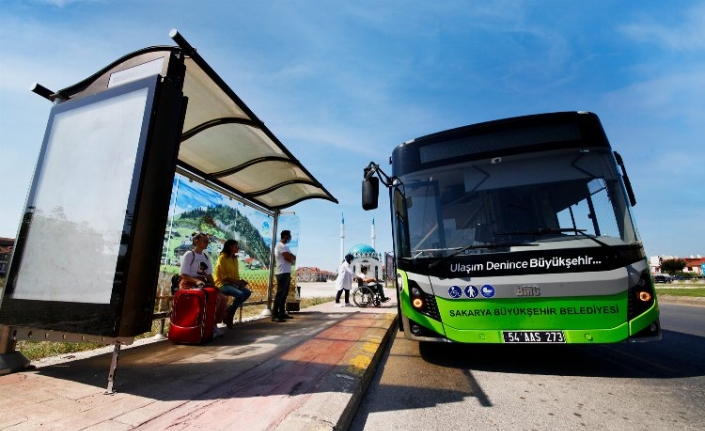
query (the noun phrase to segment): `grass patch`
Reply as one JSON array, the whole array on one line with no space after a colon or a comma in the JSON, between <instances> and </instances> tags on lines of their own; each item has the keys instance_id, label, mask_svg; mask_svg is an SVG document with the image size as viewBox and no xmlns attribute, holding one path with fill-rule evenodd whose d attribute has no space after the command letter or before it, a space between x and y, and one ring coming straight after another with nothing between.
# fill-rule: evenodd
<instances>
[{"instance_id":1,"label":"grass patch","mask_svg":"<svg viewBox=\"0 0 705 431\"><path fill-rule=\"evenodd\" d=\"M692 288L656 288L657 295L683 296L688 297L705 297L705 287L694 287Z\"/></svg>"},{"instance_id":2,"label":"grass patch","mask_svg":"<svg viewBox=\"0 0 705 431\"><path fill-rule=\"evenodd\" d=\"M62 355L77 352L97 349L106 346L103 344L91 342L80 343L58 342L40 341L22 340L18 340L14 350L19 351L30 361L58 355Z\"/></svg>"},{"instance_id":3,"label":"grass patch","mask_svg":"<svg viewBox=\"0 0 705 431\"><path fill-rule=\"evenodd\" d=\"M18 340L16 344L15 350L23 353L25 357L30 360L34 360L52 356L61 355L78 352L92 350L107 346L105 344L94 342L59 342L45 341L23 340ZM147 338L156 335L160 329L160 322L155 320L152 324L152 330L148 332L135 337L135 339Z\"/></svg>"}]
</instances>

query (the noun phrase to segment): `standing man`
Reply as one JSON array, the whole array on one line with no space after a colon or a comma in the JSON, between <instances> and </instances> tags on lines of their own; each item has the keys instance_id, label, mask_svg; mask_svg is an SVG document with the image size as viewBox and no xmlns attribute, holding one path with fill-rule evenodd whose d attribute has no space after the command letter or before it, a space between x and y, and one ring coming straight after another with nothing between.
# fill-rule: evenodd
<instances>
[{"instance_id":1,"label":"standing man","mask_svg":"<svg viewBox=\"0 0 705 431\"><path fill-rule=\"evenodd\" d=\"M277 289L274 301L272 313L272 322L285 322L287 318L292 318L294 317L286 314L286 301L288 294L291 277L291 267L295 262L296 256L291 253L287 244L292 239L290 230L283 230L280 235L280 240L275 247L275 255L276 269L275 274L277 282Z\"/></svg>"}]
</instances>

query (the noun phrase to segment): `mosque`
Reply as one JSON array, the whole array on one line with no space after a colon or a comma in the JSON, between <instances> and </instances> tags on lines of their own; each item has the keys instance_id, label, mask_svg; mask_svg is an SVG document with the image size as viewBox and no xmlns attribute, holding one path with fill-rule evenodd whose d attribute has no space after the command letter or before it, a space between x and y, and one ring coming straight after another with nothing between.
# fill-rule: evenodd
<instances>
[{"instance_id":1,"label":"mosque","mask_svg":"<svg viewBox=\"0 0 705 431\"><path fill-rule=\"evenodd\" d=\"M340 254L338 262L342 262L345 255L349 253L354 256L352 264L354 273L359 274L362 266L368 267L367 275L384 281L386 268L385 267L382 253L378 253L375 249L375 241L376 237L374 219L374 215L372 218L371 233L371 245L360 243L354 245L346 251L345 246L345 234L344 215L341 219L340 238ZM337 267L335 272L322 271L319 267L303 267L296 270L296 278L297 282L323 281L332 281L337 276Z\"/></svg>"},{"instance_id":2,"label":"mosque","mask_svg":"<svg viewBox=\"0 0 705 431\"><path fill-rule=\"evenodd\" d=\"M344 216L341 217L340 244L340 257L339 261L342 262L345 255L349 253L354 256L352 263L354 274L360 273L360 269L363 265L368 268L367 276L384 280L382 254L375 251L375 242L376 236L374 220L373 214L371 229L371 245L360 243L354 245L345 253L345 233Z\"/></svg>"}]
</instances>

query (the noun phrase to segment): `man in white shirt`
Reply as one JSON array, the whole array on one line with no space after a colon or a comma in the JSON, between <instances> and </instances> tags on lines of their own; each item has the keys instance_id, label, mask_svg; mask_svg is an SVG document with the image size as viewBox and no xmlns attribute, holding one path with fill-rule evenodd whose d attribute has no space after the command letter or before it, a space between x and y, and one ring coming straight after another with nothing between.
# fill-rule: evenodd
<instances>
[{"instance_id":1,"label":"man in white shirt","mask_svg":"<svg viewBox=\"0 0 705 431\"><path fill-rule=\"evenodd\" d=\"M296 256L291 253L287 244L292 238L290 230L283 230L280 235L280 240L275 247L275 260L276 266L275 275L277 282L277 290L275 295L272 313L272 322L285 322L287 318L292 318L294 317L286 314L286 300L288 295L291 278L291 272L292 264L295 264Z\"/></svg>"}]
</instances>

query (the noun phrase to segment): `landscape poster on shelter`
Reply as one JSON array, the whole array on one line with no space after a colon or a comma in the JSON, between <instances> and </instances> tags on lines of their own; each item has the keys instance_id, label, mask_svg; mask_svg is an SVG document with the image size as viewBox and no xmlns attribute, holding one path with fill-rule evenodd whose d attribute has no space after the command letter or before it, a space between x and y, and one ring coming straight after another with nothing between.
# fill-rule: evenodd
<instances>
[{"instance_id":1,"label":"landscape poster on shelter","mask_svg":"<svg viewBox=\"0 0 705 431\"><path fill-rule=\"evenodd\" d=\"M240 249L240 259L248 269L269 269L270 257L273 235L274 220L271 216L221 194L209 188L177 174L173 185L168 223L165 231L164 246L162 254L162 262L166 265L178 266L182 255L192 248L192 236L198 232L207 233L212 239L206 251L212 260L216 260L224 242L229 239L237 239ZM280 214L278 221L278 230L275 242L279 237L279 232L285 229L292 231L292 240L288 245L295 255L298 248L300 223L297 215L292 214Z\"/></svg>"}]
</instances>

